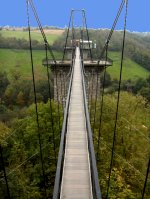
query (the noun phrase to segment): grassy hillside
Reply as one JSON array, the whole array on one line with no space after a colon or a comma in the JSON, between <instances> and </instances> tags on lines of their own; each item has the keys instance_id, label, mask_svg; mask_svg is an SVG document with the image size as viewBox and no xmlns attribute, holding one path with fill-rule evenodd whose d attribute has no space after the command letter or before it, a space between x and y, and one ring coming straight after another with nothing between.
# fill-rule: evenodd
<instances>
[{"instance_id":1,"label":"grassy hillside","mask_svg":"<svg viewBox=\"0 0 150 199\"><path fill-rule=\"evenodd\" d=\"M130 79L134 80L140 78L144 78L144 79L148 77L150 75L150 71L149 71L142 67L141 66L130 59L126 57L124 60L123 69L123 80L127 80ZM107 70L107 71L111 76L112 79L117 78L117 79L119 78L120 66L120 62L121 54L117 52L111 52L110 51L109 56L113 61L113 66L109 67Z\"/></svg>"},{"instance_id":2,"label":"grassy hillside","mask_svg":"<svg viewBox=\"0 0 150 199\"><path fill-rule=\"evenodd\" d=\"M24 50L6 49L0 49L0 69L1 71L5 71L7 72L9 77L12 70L17 70L21 73L23 77L27 78L31 78L31 71L30 54L28 50ZM39 79L40 78L44 78L46 73L44 68L42 65L42 59L45 58L45 52L41 50L34 50L33 52L35 68L36 77ZM23 39L28 40L28 31L18 30L12 31L14 30L1 30L0 33L4 38L10 38ZM53 44L54 41L58 39L63 32L63 30L45 30L45 33L50 44ZM44 40L43 39L39 31L32 31L31 33L33 39L41 42ZM61 53L55 52L54 53L57 58L61 57Z\"/></svg>"},{"instance_id":3,"label":"grassy hillside","mask_svg":"<svg viewBox=\"0 0 150 199\"><path fill-rule=\"evenodd\" d=\"M26 50L20 50L0 49L0 69L3 70L7 71L9 73L12 69L16 69L20 71L26 77L31 75L30 56L29 52ZM135 80L139 78L146 78L150 75L150 71L149 71L141 65L136 63L131 57L127 55L128 57L125 58L123 70L123 80L125 80L130 79ZM119 32L114 32L113 44L116 48L116 51L114 48L112 53L112 51L109 52L109 57L114 61L113 66L108 68L107 70L111 76L112 79L116 78L119 79L120 59L121 55L120 52L117 52L119 47L118 48L119 44L116 44L117 40L117 35L119 39L121 35L121 33ZM50 44L52 44L57 40L57 44L59 45L54 49L59 49L60 46L64 46L64 39L65 35L62 36L64 30L55 30L51 29L49 30L45 30L46 35L48 40ZM18 39L23 39L28 40L28 31L18 30L12 31L14 30L1 30L0 33L4 38L10 38L14 37ZM35 69L37 73L38 74L42 76L44 70L42 65L41 64L42 60L45 56L44 51L39 50L35 50L34 53L34 60L36 67ZM132 34L128 33L127 36L127 40L126 49L128 46L128 42L129 38L133 43L134 40L134 46L143 45L148 45L148 42L145 42L145 39L141 40L141 37L137 36L136 34ZM94 40L93 38L98 38L97 40L97 44L99 39L103 44L104 37L107 33L104 31L92 31L91 34L91 38ZM33 31L32 32L32 38L35 40L43 42L43 39L39 31L35 30ZM56 57L60 57L61 53L56 53L55 51ZM109 49L112 50L112 47ZM144 57L143 60L145 60ZM98 47L97 50L99 49Z\"/></svg>"},{"instance_id":4,"label":"grassy hillside","mask_svg":"<svg viewBox=\"0 0 150 199\"><path fill-rule=\"evenodd\" d=\"M29 51L25 50L2 49L0 49L0 50L0 70L8 72L8 74L12 71L10 70L16 69L21 72L22 75L26 77L31 77L31 73L30 56ZM139 77L143 78L147 78L150 74L150 71L149 71L145 69L128 58L125 58L123 69L123 80L131 79L134 80L139 78ZM120 53L116 52L111 52L110 51L109 56L113 61L113 66L109 67L107 71L111 76L112 79L116 78L118 79L119 78L120 60ZM42 60L45 56L45 52L41 50L34 50L33 52L34 58L35 70L37 74L37 76L41 76L42 77L45 73L44 67L42 65ZM61 53L55 52L55 57L60 58L61 57Z\"/></svg>"},{"instance_id":5,"label":"grassy hillside","mask_svg":"<svg viewBox=\"0 0 150 199\"><path fill-rule=\"evenodd\" d=\"M9 75L11 71L11 70L16 69L26 78L30 78L31 76L31 70L30 55L29 51L25 50L20 50L4 49L0 49L0 70L2 71L6 71L8 74ZM42 65L42 59L45 58L45 52L41 50L34 50L33 52L35 69L36 75L36 77L41 78L42 78L46 75L45 74L46 71ZM56 52L55 51L55 56L57 57L61 57L61 54Z\"/></svg>"},{"instance_id":6,"label":"grassy hillside","mask_svg":"<svg viewBox=\"0 0 150 199\"><path fill-rule=\"evenodd\" d=\"M11 30L2 30L1 32L0 30L0 34L5 38L10 38L15 37L17 39L23 39L28 40L29 36L28 35L28 31L16 30L15 31ZM54 31L45 31L45 33L47 37L49 43L52 44L53 44L54 41L58 39L58 38L61 34L62 31L60 30L54 30L56 31L52 30ZM33 31L31 32L32 34L33 39L39 41L43 41L43 39L40 32L38 31Z\"/></svg>"}]
</instances>

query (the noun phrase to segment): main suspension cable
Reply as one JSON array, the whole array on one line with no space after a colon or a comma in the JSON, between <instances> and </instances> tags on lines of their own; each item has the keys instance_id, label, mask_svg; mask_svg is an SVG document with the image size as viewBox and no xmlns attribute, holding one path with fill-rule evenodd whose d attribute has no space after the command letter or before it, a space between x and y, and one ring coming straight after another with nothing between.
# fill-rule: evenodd
<instances>
[{"instance_id":1,"label":"main suspension cable","mask_svg":"<svg viewBox=\"0 0 150 199\"><path fill-rule=\"evenodd\" d=\"M28 2L29 3L30 3L32 10L38 25L41 32L42 36L44 40L44 43L48 44L47 45L47 47L55 64L56 64L56 60L52 50L49 44L43 29L39 18L36 10L32 0L27 0Z\"/></svg>"},{"instance_id":2,"label":"main suspension cable","mask_svg":"<svg viewBox=\"0 0 150 199\"><path fill-rule=\"evenodd\" d=\"M27 16L28 24L29 40L30 56L31 60L32 74L33 85L34 95L34 100L36 115L36 119L38 134L39 143L40 153L41 164L42 168L42 172L44 183L44 192L45 198L47 198L46 181L45 177L45 173L43 159L42 147L41 136L40 130L39 119L38 108L37 104L37 100L36 87L35 82L34 65L33 57L32 42L31 34L30 23L29 6L29 2L30 1L26 0L27 10Z\"/></svg>"},{"instance_id":3,"label":"main suspension cable","mask_svg":"<svg viewBox=\"0 0 150 199\"><path fill-rule=\"evenodd\" d=\"M110 183L111 174L113 165L113 161L115 148L116 134L117 127L118 117L119 110L120 96L121 87L122 75L123 64L124 58L125 41L126 33L127 16L128 12L128 0L126 0L126 9L125 14L124 25L123 40L122 47L121 62L120 70L119 85L118 91L117 102L116 114L115 119L114 133L113 138L112 152L111 156L110 169L109 173L108 184L106 196L106 199L108 198Z\"/></svg>"},{"instance_id":4,"label":"main suspension cable","mask_svg":"<svg viewBox=\"0 0 150 199\"><path fill-rule=\"evenodd\" d=\"M101 53L100 58L98 61L98 66L99 64L101 59L102 59L107 47L109 43L111 38L116 26L122 11L124 7L124 5L127 0L122 0L121 4L119 8L118 12L113 24L107 39Z\"/></svg>"}]
</instances>

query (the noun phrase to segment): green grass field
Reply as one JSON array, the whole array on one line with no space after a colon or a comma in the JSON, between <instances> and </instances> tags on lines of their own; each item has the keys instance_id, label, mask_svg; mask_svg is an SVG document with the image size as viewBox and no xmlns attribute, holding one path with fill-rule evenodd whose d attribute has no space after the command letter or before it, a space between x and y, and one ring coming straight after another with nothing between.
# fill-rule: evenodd
<instances>
[{"instance_id":1,"label":"green grass field","mask_svg":"<svg viewBox=\"0 0 150 199\"><path fill-rule=\"evenodd\" d=\"M122 75L123 80L125 80L130 79L135 80L141 77L142 78L146 78L150 75L150 71L147 70L142 67L133 61L128 58L126 58L124 59L123 70L123 77ZM120 62L121 54L117 52L109 52L109 59L110 57L113 61L113 66L109 67L107 70L107 71L111 76L112 79L117 78L115 79L119 79L120 66L121 60Z\"/></svg>"},{"instance_id":2,"label":"green grass field","mask_svg":"<svg viewBox=\"0 0 150 199\"><path fill-rule=\"evenodd\" d=\"M15 37L17 39L23 39L28 40L29 38L28 31L24 31L18 30L15 31L11 30L2 30L1 32L0 30L0 34L5 38L10 38ZM58 40L59 35L55 34L45 33L48 41L50 43L48 44L52 44L57 38ZM41 41L42 43L43 39L41 33L39 32L32 31L31 33L32 35L32 37L34 40Z\"/></svg>"},{"instance_id":3,"label":"green grass field","mask_svg":"<svg viewBox=\"0 0 150 199\"><path fill-rule=\"evenodd\" d=\"M2 71L6 71L10 76L11 70L15 69L19 71L22 75L22 76L26 78L30 78L31 76L30 54L28 50L22 50L4 49L0 49L0 70ZM143 78L147 78L150 74L150 72L145 69L139 65L127 58L126 57L124 62L123 69L123 80L125 80L130 79L135 80L140 77ZM45 70L43 66L42 65L42 59L45 58L45 52L41 50L34 50L33 52L35 69L36 75L39 78L43 78L45 75ZM107 72L110 73L112 79L116 78L118 79L119 78L120 60L120 53L115 52L111 52L110 51L109 56L114 61L113 66L112 66L107 69ZM57 58L61 58L62 53L55 52L56 59Z\"/></svg>"},{"instance_id":4,"label":"green grass field","mask_svg":"<svg viewBox=\"0 0 150 199\"><path fill-rule=\"evenodd\" d=\"M10 77L11 71L15 69L19 71L24 78L31 78L31 67L30 58L30 54L28 50L22 50L4 49L0 49L0 69L1 71L5 71L8 73L8 77ZM33 53L34 60L35 72L37 79L44 78L46 74L46 67L45 69L43 65L42 67L42 59L45 58L45 51L39 50L34 50ZM54 52L56 58L60 58L61 57L61 53Z\"/></svg>"},{"instance_id":5,"label":"green grass field","mask_svg":"<svg viewBox=\"0 0 150 199\"><path fill-rule=\"evenodd\" d=\"M16 69L20 71L22 75L26 77L31 76L31 72L30 57L29 51L25 50L0 49L0 70L4 70L10 74L11 69ZM150 74L150 72L134 62L128 58L125 58L123 68L123 80L131 79L134 80L141 77L142 78L147 78ZM109 56L113 61L113 66L109 67L107 70L109 74L110 74L112 79L117 78L118 80L119 76L120 64L120 60L121 54L117 52L109 52ZM44 74L44 69L41 63L43 58L45 57L45 55L44 51L36 50L34 53L35 70L37 74L37 76L42 76L43 72ZM8 38L14 37L18 39L24 39L28 40L28 31L16 30L15 31L11 30L2 30L0 33L3 37ZM57 30L52 31L47 31L46 34L48 40L51 45L61 34L61 32L57 32ZM35 31L32 31L32 37L34 40L43 41L43 39L40 33ZM60 58L61 54L62 53L57 53L55 52L56 57ZM54 34L55 32L56 31L56 34Z\"/></svg>"}]
</instances>

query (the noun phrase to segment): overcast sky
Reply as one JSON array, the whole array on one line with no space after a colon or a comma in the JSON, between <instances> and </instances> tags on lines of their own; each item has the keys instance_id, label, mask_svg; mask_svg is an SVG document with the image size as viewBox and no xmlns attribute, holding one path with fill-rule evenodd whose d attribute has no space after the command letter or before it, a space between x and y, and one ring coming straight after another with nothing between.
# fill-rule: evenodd
<instances>
[{"instance_id":1,"label":"overcast sky","mask_svg":"<svg viewBox=\"0 0 150 199\"><path fill-rule=\"evenodd\" d=\"M33 0L41 21L43 25L56 26L63 27L68 24L69 17L71 9L85 9L87 16L88 27L93 28L110 28L119 7L121 0ZM131 31L141 31L145 32L150 31L150 0L129 0L129 11L128 18L127 29ZM0 8L0 26L10 25L11 26L27 26L26 7L26 0L5 0L1 1ZM79 15L76 15L75 25L80 27L81 21ZM117 29L123 29L123 20L122 15L118 24ZM32 19L32 26L36 26L34 19Z\"/></svg>"}]
</instances>

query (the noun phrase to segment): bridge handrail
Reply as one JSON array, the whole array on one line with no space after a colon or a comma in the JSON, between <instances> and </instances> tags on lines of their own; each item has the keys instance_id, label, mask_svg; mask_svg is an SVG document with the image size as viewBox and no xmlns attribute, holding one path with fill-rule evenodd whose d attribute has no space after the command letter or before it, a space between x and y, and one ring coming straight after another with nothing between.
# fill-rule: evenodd
<instances>
[{"instance_id":1,"label":"bridge handrail","mask_svg":"<svg viewBox=\"0 0 150 199\"><path fill-rule=\"evenodd\" d=\"M93 198L96 199L102 199L100 187L99 183L98 174L96 163L96 159L94 149L92 134L91 126L90 121L89 113L87 103L86 92L84 76L84 65L81 61L80 65L81 63L81 68L82 82L83 90L84 104L86 120L86 125L88 137L88 142L89 156L90 160L91 174L92 188L93 194Z\"/></svg>"},{"instance_id":2,"label":"bridge handrail","mask_svg":"<svg viewBox=\"0 0 150 199\"><path fill-rule=\"evenodd\" d=\"M72 69L70 80L68 92L66 103L66 106L64 114L64 118L62 130L61 134L61 138L59 152L57 164L56 174L54 188L53 195L53 199L59 199L60 197L61 185L63 169L64 157L65 144L67 128L68 116L69 108L71 93L73 78L74 70L74 58L73 60L73 65L72 65L73 67L71 67Z\"/></svg>"},{"instance_id":3,"label":"bridge handrail","mask_svg":"<svg viewBox=\"0 0 150 199\"><path fill-rule=\"evenodd\" d=\"M66 61L70 62L72 61L68 58L66 58L63 62L62 59L57 59L58 62L63 63ZM113 60L111 58L107 57L107 61L111 63L113 63ZM46 65L46 60L45 57L42 61L42 65ZM48 62L50 62L49 66L52 62L53 64L56 62L53 62L53 59L48 59ZM102 58L100 61L106 61L106 58ZM97 60L95 59L94 62L98 61L97 62L99 61ZM84 59L85 61L89 59ZM81 59L82 59L82 58L81 57Z\"/></svg>"},{"instance_id":4,"label":"bridge handrail","mask_svg":"<svg viewBox=\"0 0 150 199\"><path fill-rule=\"evenodd\" d=\"M111 62L109 63L113 64L113 60L111 58L107 57L107 62ZM106 61L106 58L103 58L99 61Z\"/></svg>"}]
</instances>

